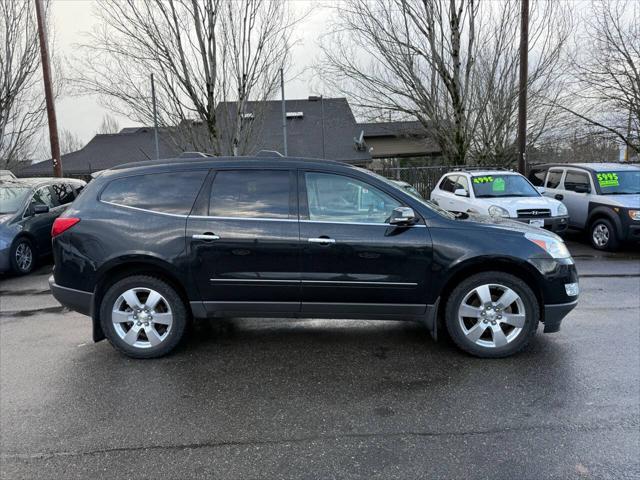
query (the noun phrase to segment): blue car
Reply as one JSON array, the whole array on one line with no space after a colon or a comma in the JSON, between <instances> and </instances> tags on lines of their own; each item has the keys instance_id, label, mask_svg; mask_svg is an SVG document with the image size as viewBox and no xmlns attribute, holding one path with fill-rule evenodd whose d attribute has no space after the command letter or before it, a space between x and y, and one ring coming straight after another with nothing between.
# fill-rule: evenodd
<instances>
[{"instance_id":1,"label":"blue car","mask_svg":"<svg viewBox=\"0 0 640 480\"><path fill-rule=\"evenodd\" d=\"M51 253L51 228L54 221L68 206L75 199L86 183L82 180L62 178L2 178L0 182L0 272L11 272L21 275L30 273L36 265L38 258Z\"/></svg>"}]
</instances>

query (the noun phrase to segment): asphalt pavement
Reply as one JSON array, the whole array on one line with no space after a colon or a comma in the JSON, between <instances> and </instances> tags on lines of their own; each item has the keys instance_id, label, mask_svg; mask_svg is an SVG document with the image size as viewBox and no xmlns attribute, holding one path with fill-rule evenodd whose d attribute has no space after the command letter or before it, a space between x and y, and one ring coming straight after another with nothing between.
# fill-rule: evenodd
<instances>
[{"instance_id":1,"label":"asphalt pavement","mask_svg":"<svg viewBox=\"0 0 640 480\"><path fill-rule=\"evenodd\" d=\"M459 351L447 339L434 342L420 325L402 322L234 319L197 324L185 345L168 358L136 362L117 353L107 342L92 343L89 318L63 309L49 294L46 283L50 265L27 277L0 279L0 476L7 479L62 478L234 478L383 479L402 478L531 479L550 478L640 479L640 252L628 250L617 254L601 254L582 244L569 241L582 280L580 305L565 319L560 333L544 335L541 328L531 344L520 355L500 360L478 360Z\"/></svg>"}]
</instances>

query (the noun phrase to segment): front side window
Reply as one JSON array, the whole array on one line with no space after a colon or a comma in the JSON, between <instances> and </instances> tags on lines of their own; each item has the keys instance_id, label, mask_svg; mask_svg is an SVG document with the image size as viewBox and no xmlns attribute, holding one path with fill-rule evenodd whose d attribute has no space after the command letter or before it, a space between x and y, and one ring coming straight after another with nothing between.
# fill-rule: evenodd
<instances>
[{"instance_id":1,"label":"front side window","mask_svg":"<svg viewBox=\"0 0 640 480\"><path fill-rule=\"evenodd\" d=\"M454 193L456 189L461 189L465 190L465 192L469 193L468 183L466 178L462 175L459 175L457 179L454 186Z\"/></svg>"},{"instance_id":2,"label":"front side window","mask_svg":"<svg viewBox=\"0 0 640 480\"><path fill-rule=\"evenodd\" d=\"M562 176L562 170L550 170L546 181L546 188L557 189L560 184L560 183Z\"/></svg>"},{"instance_id":3,"label":"front side window","mask_svg":"<svg viewBox=\"0 0 640 480\"><path fill-rule=\"evenodd\" d=\"M349 223L353 222L368 223L386 223L394 208L401 206L399 202L385 193L370 185L350 177L332 174L310 172L305 174L305 182L307 193L307 198L310 220L315 221L340 222Z\"/></svg>"},{"instance_id":4,"label":"front side window","mask_svg":"<svg viewBox=\"0 0 640 480\"><path fill-rule=\"evenodd\" d=\"M36 191L33 196L31 200L31 205L40 204L48 206L50 208L54 208L55 204L51 190L47 187L42 187Z\"/></svg>"},{"instance_id":5,"label":"front side window","mask_svg":"<svg viewBox=\"0 0 640 480\"><path fill-rule=\"evenodd\" d=\"M521 175L515 175L498 175L476 176L472 177L472 183L475 195L478 198L509 197L536 197L540 196L539 192Z\"/></svg>"},{"instance_id":6,"label":"front side window","mask_svg":"<svg viewBox=\"0 0 640 480\"><path fill-rule=\"evenodd\" d=\"M139 175L117 179L109 183L101 195L101 200L106 202L164 213L187 215L190 211L207 173L204 169L197 171L186 171Z\"/></svg>"},{"instance_id":7,"label":"front side window","mask_svg":"<svg viewBox=\"0 0 640 480\"><path fill-rule=\"evenodd\" d=\"M568 170L565 177L564 182L564 186L565 190L572 191L578 191L584 193L590 190L590 184L588 174L584 172L580 172L576 171Z\"/></svg>"},{"instance_id":8,"label":"front side window","mask_svg":"<svg viewBox=\"0 0 640 480\"><path fill-rule=\"evenodd\" d=\"M290 208L290 175L288 170L248 170L224 171L217 172L212 185L209 207L209 215L223 217L258 218L283 219L289 218Z\"/></svg>"}]
</instances>

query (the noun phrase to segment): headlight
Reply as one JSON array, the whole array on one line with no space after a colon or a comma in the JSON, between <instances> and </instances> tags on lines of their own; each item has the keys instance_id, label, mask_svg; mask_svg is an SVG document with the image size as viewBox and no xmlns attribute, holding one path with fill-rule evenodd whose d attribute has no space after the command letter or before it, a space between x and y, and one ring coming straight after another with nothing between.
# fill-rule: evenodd
<instances>
[{"instance_id":1,"label":"headlight","mask_svg":"<svg viewBox=\"0 0 640 480\"><path fill-rule=\"evenodd\" d=\"M563 203L560 203L558 207L558 216L563 216L568 215L568 211L566 207Z\"/></svg>"},{"instance_id":2,"label":"headlight","mask_svg":"<svg viewBox=\"0 0 640 480\"><path fill-rule=\"evenodd\" d=\"M629 210L628 213L631 219L636 221L640 221L640 210Z\"/></svg>"},{"instance_id":3,"label":"headlight","mask_svg":"<svg viewBox=\"0 0 640 480\"><path fill-rule=\"evenodd\" d=\"M504 217L508 218L510 216L508 211L505 209L501 207L496 205L493 205L488 208L488 212L490 216L497 217Z\"/></svg>"},{"instance_id":4,"label":"headlight","mask_svg":"<svg viewBox=\"0 0 640 480\"><path fill-rule=\"evenodd\" d=\"M571 255L563 241L554 238L546 235L542 235L531 233L525 233L525 238L534 243L548 253L553 258L558 259L571 257Z\"/></svg>"}]
</instances>

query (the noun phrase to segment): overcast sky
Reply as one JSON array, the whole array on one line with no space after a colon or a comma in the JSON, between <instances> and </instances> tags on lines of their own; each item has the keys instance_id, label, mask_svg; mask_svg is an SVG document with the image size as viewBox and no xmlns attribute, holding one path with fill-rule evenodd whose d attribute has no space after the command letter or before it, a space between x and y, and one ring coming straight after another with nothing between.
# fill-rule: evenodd
<instances>
[{"instance_id":1,"label":"overcast sky","mask_svg":"<svg viewBox=\"0 0 640 480\"><path fill-rule=\"evenodd\" d=\"M297 36L299 43L295 45L292 52L293 66L290 77L298 77L286 83L286 98L305 98L309 95L323 93L318 90L319 86L308 72L304 73L306 67L310 66L319 52L317 41L320 35L326 31L330 14L330 10L318 5L298 28ZM63 57L73 55L74 45L83 41L83 33L91 30L97 21L92 11L96 0L54 0L51 9L56 49ZM64 96L56 102L59 130L68 130L79 137L85 144L92 138L102 121L104 115L109 112L100 105L97 98L85 96L77 97ZM138 125L129 119L112 115L118 119L119 127L133 126ZM308 1L299 0L299 8L307 7ZM71 68L63 63L65 74L70 73Z\"/></svg>"}]
</instances>

